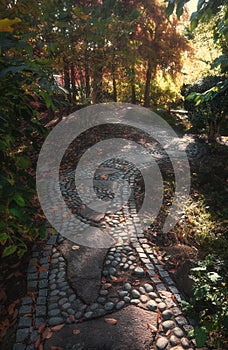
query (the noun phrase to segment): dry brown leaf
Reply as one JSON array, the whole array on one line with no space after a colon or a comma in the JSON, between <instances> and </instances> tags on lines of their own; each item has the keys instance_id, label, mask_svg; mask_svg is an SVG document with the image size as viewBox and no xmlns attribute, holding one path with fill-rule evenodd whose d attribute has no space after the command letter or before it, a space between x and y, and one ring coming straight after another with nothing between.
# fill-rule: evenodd
<instances>
[{"instance_id":1,"label":"dry brown leaf","mask_svg":"<svg viewBox=\"0 0 228 350\"><path fill-rule=\"evenodd\" d=\"M101 282L102 284L106 283L106 279L103 277L102 276Z\"/></svg>"},{"instance_id":2,"label":"dry brown leaf","mask_svg":"<svg viewBox=\"0 0 228 350\"><path fill-rule=\"evenodd\" d=\"M80 333L81 331L79 329L75 329L71 332L75 335L81 334Z\"/></svg>"},{"instance_id":3,"label":"dry brown leaf","mask_svg":"<svg viewBox=\"0 0 228 350\"><path fill-rule=\"evenodd\" d=\"M171 330L170 329L164 334L168 337L171 333Z\"/></svg>"},{"instance_id":4,"label":"dry brown leaf","mask_svg":"<svg viewBox=\"0 0 228 350\"><path fill-rule=\"evenodd\" d=\"M19 311L18 309L15 309L14 313L12 317L13 319L17 318Z\"/></svg>"},{"instance_id":5,"label":"dry brown leaf","mask_svg":"<svg viewBox=\"0 0 228 350\"><path fill-rule=\"evenodd\" d=\"M48 269L43 266L39 266L39 272L46 272L47 270Z\"/></svg>"},{"instance_id":6,"label":"dry brown leaf","mask_svg":"<svg viewBox=\"0 0 228 350\"><path fill-rule=\"evenodd\" d=\"M50 328L46 328L44 332L43 333L43 339L50 339L52 337L53 333L51 329Z\"/></svg>"},{"instance_id":7,"label":"dry brown leaf","mask_svg":"<svg viewBox=\"0 0 228 350\"><path fill-rule=\"evenodd\" d=\"M112 285L111 283L106 283L103 285L103 289L108 289L113 286Z\"/></svg>"},{"instance_id":8,"label":"dry brown leaf","mask_svg":"<svg viewBox=\"0 0 228 350\"><path fill-rule=\"evenodd\" d=\"M156 329L158 328L153 325L149 323L147 323L147 328L152 332L157 332L158 330Z\"/></svg>"},{"instance_id":9,"label":"dry brown leaf","mask_svg":"<svg viewBox=\"0 0 228 350\"><path fill-rule=\"evenodd\" d=\"M172 295L172 293L167 291L161 291L160 293L163 295L167 297L171 297Z\"/></svg>"},{"instance_id":10,"label":"dry brown leaf","mask_svg":"<svg viewBox=\"0 0 228 350\"><path fill-rule=\"evenodd\" d=\"M80 248L81 247L77 245L73 245L72 248L72 250L79 250Z\"/></svg>"},{"instance_id":11,"label":"dry brown leaf","mask_svg":"<svg viewBox=\"0 0 228 350\"><path fill-rule=\"evenodd\" d=\"M132 284L133 286L137 286L141 284L140 280L135 280Z\"/></svg>"},{"instance_id":12,"label":"dry brown leaf","mask_svg":"<svg viewBox=\"0 0 228 350\"><path fill-rule=\"evenodd\" d=\"M162 315L160 310L158 310L157 313L157 322L160 323L162 319Z\"/></svg>"},{"instance_id":13,"label":"dry brown leaf","mask_svg":"<svg viewBox=\"0 0 228 350\"><path fill-rule=\"evenodd\" d=\"M9 315L13 315L15 310L15 303L13 303L9 305L8 309L8 313Z\"/></svg>"},{"instance_id":14,"label":"dry brown leaf","mask_svg":"<svg viewBox=\"0 0 228 350\"><path fill-rule=\"evenodd\" d=\"M125 278L123 277L118 278L112 275L110 275L111 280L115 283L121 283L125 281Z\"/></svg>"},{"instance_id":15,"label":"dry brown leaf","mask_svg":"<svg viewBox=\"0 0 228 350\"><path fill-rule=\"evenodd\" d=\"M64 326L64 324L61 324L51 327L52 332L53 331L57 331L61 330Z\"/></svg>"},{"instance_id":16,"label":"dry brown leaf","mask_svg":"<svg viewBox=\"0 0 228 350\"><path fill-rule=\"evenodd\" d=\"M40 336L36 339L36 340L34 345L36 349L38 349L40 345L42 340Z\"/></svg>"},{"instance_id":17,"label":"dry brown leaf","mask_svg":"<svg viewBox=\"0 0 228 350\"><path fill-rule=\"evenodd\" d=\"M71 322L75 322L75 316L73 315L69 315L69 318Z\"/></svg>"},{"instance_id":18,"label":"dry brown leaf","mask_svg":"<svg viewBox=\"0 0 228 350\"><path fill-rule=\"evenodd\" d=\"M44 350L44 345L42 343L39 345L39 349L37 350Z\"/></svg>"},{"instance_id":19,"label":"dry brown leaf","mask_svg":"<svg viewBox=\"0 0 228 350\"><path fill-rule=\"evenodd\" d=\"M107 179L107 175L101 175L100 177L105 180Z\"/></svg>"},{"instance_id":20,"label":"dry brown leaf","mask_svg":"<svg viewBox=\"0 0 228 350\"><path fill-rule=\"evenodd\" d=\"M38 333L42 334L46 328L46 323L43 323L38 329ZM29 314L28 313L28 315L29 315Z\"/></svg>"},{"instance_id":21,"label":"dry brown leaf","mask_svg":"<svg viewBox=\"0 0 228 350\"><path fill-rule=\"evenodd\" d=\"M113 325L117 324L118 321L116 319L112 318L106 318L104 319L107 324Z\"/></svg>"},{"instance_id":22,"label":"dry brown leaf","mask_svg":"<svg viewBox=\"0 0 228 350\"><path fill-rule=\"evenodd\" d=\"M174 295L172 293L171 297L172 301L176 303L177 304L178 304L176 299Z\"/></svg>"},{"instance_id":23,"label":"dry brown leaf","mask_svg":"<svg viewBox=\"0 0 228 350\"><path fill-rule=\"evenodd\" d=\"M110 275L110 277L112 281L116 281L117 279L118 278L112 275Z\"/></svg>"}]
</instances>

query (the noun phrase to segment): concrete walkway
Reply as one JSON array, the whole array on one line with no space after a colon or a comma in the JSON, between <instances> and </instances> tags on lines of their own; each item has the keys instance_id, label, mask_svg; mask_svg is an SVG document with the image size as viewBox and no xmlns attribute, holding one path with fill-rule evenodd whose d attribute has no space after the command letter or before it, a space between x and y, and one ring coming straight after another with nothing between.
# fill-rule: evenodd
<instances>
[{"instance_id":1,"label":"concrete walkway","mask_svg":"<svg viewBox=\"0 0 228 350\"><path fill-rule=\"evenodd\" d=\"M22 304L19 313L20 317L16 337L16 341L13 350L49 349L54 350L79 350L100 349L121 350L130 349L140 350L165 349L169 350L194 349L194 342L187 340L187 334L192 328L181 309L181 302L184 298L167 272L155 256L152 248L144 235L142 226L137 213L137 207L133 194L128 203L114 213L105 213L98 218L85 210L77 200L77 195L73 200L73 206L80 207L76 214L83 217L82 224L98 223L105 231L107 227L115 242L110 248L97 248L87 247L73 242L56 233L51 228L47 228L47 241L45 245L33 247L32 258L29 263L27 279L28 296L22 299ZM106 196L110 190L109 181L131 170L124 164L116 164L112 162L105 165L97 174L95 181L95 188ZM72 184L74 180L74 172L69 170L61 175L62 192L66 201L72 197Z\"/></svg>"}]
</instances>

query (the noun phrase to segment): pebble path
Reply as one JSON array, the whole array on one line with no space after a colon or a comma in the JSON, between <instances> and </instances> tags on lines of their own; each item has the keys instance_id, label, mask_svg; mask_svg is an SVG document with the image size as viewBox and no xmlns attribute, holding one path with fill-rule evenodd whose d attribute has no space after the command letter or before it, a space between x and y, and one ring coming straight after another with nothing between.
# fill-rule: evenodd
<instances>
[{"instance_id":1,"label":"pebble path","mask_svg":"<svg viewBox=\"0 0 228 350\"><path fill-rule=\"evenodd\" d=\"M15 344L12 350L34 350L36 341L39 336L38 331L39 327L45 323L49 326L55 326L61 324L71 324L78 320L84 321L106 315L130 305L136 306L153 312L157 312L160 318L155 341L155 348L159 350L168 349L191 349L195 348L194 341L187 340L187 334L193 328L190 321L185 317L181 308L181 302L184 298L177 288L169 274L155 256L151 247L144 235L141 224L136 212L136 205L134 200L130 200L129 205L116 212L114 216L104 218L108 223L110 231L114 230L119 239L117 244L109 249L103 264L102 276L106 283L101 284L101 288L96 301L90 305L86 305L76 294L69 284L66 272L66 261L58 249L59 245L63 243L65 238L54 232L52 228L47 228L47 242L42 246L38 245L33 247L32 255L27 272L27 286L28 296L22 299L19 311L19 320ZM70 179L74 178L72 172L66 172L62 191L63 195L72 197ZM117 280L122 281L115 290L115 294L110 286ZM119 176L117 171L109 176ZM113 167L113 161L105 166ZM107 189L103 189L103 194L107 196ZM127 283L124 279L126 274L129 278ZM126 164L119 164L117 168L125 165L126 173ZM131 175L132 168L127 168ZM97 190L99 191L99 179Z\"/></svg>"}]
</instances>

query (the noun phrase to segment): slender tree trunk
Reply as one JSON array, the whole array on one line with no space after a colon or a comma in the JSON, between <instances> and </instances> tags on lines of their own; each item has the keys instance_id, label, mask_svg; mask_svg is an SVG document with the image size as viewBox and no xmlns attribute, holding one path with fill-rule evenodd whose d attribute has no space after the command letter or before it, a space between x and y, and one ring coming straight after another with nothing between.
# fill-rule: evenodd
<instances>
[{"instance_id":1,"label":"slender tree trunk","mask_svg":"<svg viewBox=\"0 0 228 350\"><path fill-rule=\"evenodd\" d=\"M132 104L136 104L136 94L135 83L132 83L131 86L131 102Z\"/></svg>"},{"instance_id":2,"label":"slender tree trunk","mask_svg":"<svg viewBox=\"0 0 228 350\"><path fill-rule=\"evenodd\" d=\"M113 98L114 102L117 102L117 85L115 77L115 66L113 63L112 68L112 77L113 93Z\"/></svg>"},{"instance_id":3,"label":"slender tree trunk","mask_svg":"<svg viewBox=\"0 0 228 350\"><path fill-rule=\"evenodd\" d=\"M132 104L136 104L136 96L135 81L135 67L133 66L131 70L131 102Z\"/></svg>"},{"instance_id":4,"label":"slender tree trunk","mask_svg":"<svg viewBox=\"0 0 228 350\"><path fill-rule=\"evenodd\" d=\"M150 105L150 86L152 75L152 65L149 59L148 61L148 65L146 75L146 81L144 95L144 107L149 107Z\"/></svg>"},{"instance_id":5,"label":"slender tree trunk","mask_svg":"<svg viewBox=\"0 0 228 350\"><path fill-rule=\"evenodd\" d=\"M70 81L69 66L68 62L64 62L64 86L68 91L69 92L68 99L70 103L71 101L71 96Z\"/></svg>"},{"instance_id":6,"label":"slender tree trunk","mask_svg":"<svg viewBox=\"0 0 228 350\"><path fill-rule=\"evenodd\" d=\"M112 84L113 82L113 98L114 102L117 102L117 87L116 80L113 76Z\"/></svg>"},{"instance_id":7,"label":"slender tree trunk","mask_svg":"<svg viewBox=\"0 0 228 350\"><path fill-rule=\"evenodd\" d=\"M95 71L94 72L93 77L92 90L93 88L92 95L92 103L94 104L102 102L102 95L103 97L102 88L103 68L103 66L97 66Z\"/></svg>"},{"instance_id":8,"label":"slender tree trunk","mask_svg":"<svg viewBox=\"0 0 228 350\"><path fill-rule=\"evenodd\" d=\"M73 63L71 65L71 77L72 93L72 100L73 104L76 104L76 96L77 92L75 82L76 79L75 74L75 67Z\"/></svg>"},{"instance_id":9,"label":"slender tree trunk","mask_svg":"<svg viewBox=\"0 0 228 350\"><path fill-rule=\"evenodd\" d=\"M89 66L87 58L87 53L85 53L85 60L84 64L85 74L85 91L86 99L89 98L90 94L91 94L90 77Z\"/></svg>"}]
</instances>

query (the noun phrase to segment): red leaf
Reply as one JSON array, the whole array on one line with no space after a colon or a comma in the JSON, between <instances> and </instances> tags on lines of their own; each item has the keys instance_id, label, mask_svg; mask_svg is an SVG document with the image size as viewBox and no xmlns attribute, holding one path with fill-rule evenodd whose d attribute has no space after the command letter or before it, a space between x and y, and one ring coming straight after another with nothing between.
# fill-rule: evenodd
<instances>
[{"instance_id":1,"label":"red leaf","mask_svg":"<svg viewBox=\"0 0 228 350\"><path fill-rule=\"evenodd\" d=\"M41 340L42 342L40 335L36 340L35 344L34 345L36 349L38 349L41 343Z\"/></svg>"},{"instance_id":2,"label":"red leaf","mask_svg":"<svg viewBox=\"0 0 228 350\"><path fill-rule=\"evenodd\" d=\"M43 334L43 339L50 339L52 337L53 333L51 329L50 328L46 328Z\"/></svg>"},{"instance_id":3,"label":"red leaf","mask_svg":"<svg viewBox=\"0 0 228 350\"><path fill-rule=\"evenodd\" d=\"M69 320L70 318L71 322L75 322L75 316L73 315L69 315Z\"/></svg>"},{"instance_id":4,"label":"red leaf","mask_svg":"<svg viewBox=\"0 0 228 350\"><path fill-rule=\"evenodd\" d=\"M61 324L51 327L51 330L54 331L58 331L62 329L65 325L66 324Z\"/></svg>"},{"instance_id":5,"label":"red leaf","mask_svg":"<svg viewBox=\"0 0 228 350\"><path fill-rule=\"evenodd\" d=\"M112 318L106 318L104 319L107 324L113 325L117 324L118 321L116 319Z\"/></svg>"},{"instance_id":6,"label":"red leaf","mask_svg":"<svg viewBox=\"0 0 228 350\"><path fill-rule=\"evenodd\" d=\"M38 333L42 334L46 328L46 323L43 323L38 329ZM29 314L28 313L28 315L29 315Z\"/></svg>"},{"instance_id":7,"label":"red leaf","mask_svg":"<svg viewBox=\"0 0 228 350\"><path fill-rule=\"evenodd\" d=\"M137 286L141 284L140 280L135 280L132 284L133 286Z\"/></svg>"},{"instance_id":8,"label":"red leaf","mask_svg":"<svg viewBox=\"0 0 228 350\"><path fill-rule=\"evenodd\" d=\"M157 332L158 330L156 329L158 328L153 325L149 323L147 323L147 328L152 332Z\"/></svg>"},{"instance_id":9,"label":"red leaf","mask_svg":"<svg viewBox=\"0 0 228 350\"><path fill-rule=\"evenodd\" d=\"M14 313L15 307L15 303L13 303L9 305L8 309L8 313L9 315L13 315Z\"/></svg>"}]
</instances>

